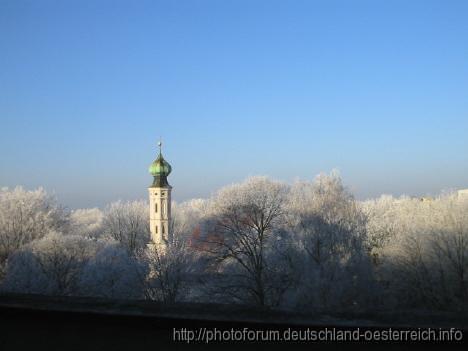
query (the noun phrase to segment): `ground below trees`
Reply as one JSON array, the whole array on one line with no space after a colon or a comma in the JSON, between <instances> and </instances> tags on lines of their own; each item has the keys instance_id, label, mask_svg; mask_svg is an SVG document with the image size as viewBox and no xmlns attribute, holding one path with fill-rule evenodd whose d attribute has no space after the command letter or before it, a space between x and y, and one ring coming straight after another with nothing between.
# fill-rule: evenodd
<instances>
[{"instance_id":1,"label":"ground below trees","mask_svg":"<svg viewBox=\"0 0 468 351\"><path fill-rule=\"evenodd\" d=\"M239 306L195 304L182 304L171 306L165 306L155 302L114 300L89 298L50 297L31 295L0 295L0 350L42 349L55 350L137 350L178 349L188 347L185 343L172 341L173 328L198 328L202 327L224 329L247 327L253 329L259 329L314 328L334 327L345 329L358 326L362 328L377 329L389 326L417 329L419 327L455 327L463 329L466 335L467 323L463 319L453 315L418 315L414 313L401 314L346 316L317 316L292 314L286 311L263 311ZM260 344L246 343L223 344L213 343L208 346L216 348L221 346L225 349L244 347L255 349L267 345L269 349L284 348L285 344L265 343ZM318 347L328 349L341 348L346 345L335 343L293 343L287 347L311 349ZM357 346L376 346L380 348L395 349L405 346L427 348L428 343L414 344L387 344L353 345ZM206 344L192 343L189 348L205 348ZM449 348L456 349L466 347L462 344L451 344Z\"/></svg>"}]
</instances>

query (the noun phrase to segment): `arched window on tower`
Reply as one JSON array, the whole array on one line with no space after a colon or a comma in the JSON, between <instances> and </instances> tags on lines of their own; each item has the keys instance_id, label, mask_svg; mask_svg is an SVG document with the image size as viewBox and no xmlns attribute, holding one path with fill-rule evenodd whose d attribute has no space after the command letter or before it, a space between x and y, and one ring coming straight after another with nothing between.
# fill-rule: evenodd
<instances>
[{"instance_id":1,"label":"arched window on tower","mask_svg":"<svg viewBox=\"0 0 468 351\"><path fill-rule=\"evenodd\" d=\"M156 202L155 207L155 211L157 214L158 210L158 205Z\"/></svg>"},{"instance_id":2,"label":"arched window on tower","mask_svg":"<svg viewBox=\"0 0 468 351\"><path fill-rule=\"evenodd\" d=\"M155 232L157 235L158 231L158 227L156 224L155 228Z\"/></svg>"}]
</instances>

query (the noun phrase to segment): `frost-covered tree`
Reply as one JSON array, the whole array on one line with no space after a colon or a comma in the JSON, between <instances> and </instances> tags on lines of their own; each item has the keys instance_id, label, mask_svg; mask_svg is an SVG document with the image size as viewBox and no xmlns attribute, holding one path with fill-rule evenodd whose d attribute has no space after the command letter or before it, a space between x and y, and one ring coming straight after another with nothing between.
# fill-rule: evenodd
<instances>
[{"instance_id":1,"label":"frost-covered tree","mask_svg":"<svg viewBox=\"0 0 468 351\"><path fill-rule=\"evenodd\" d=\"M185 240L190 239L197 227L201 223L203 218L206 217L209 209L209 201L205 199L194 199L180 203L172 203L172 210L171 229L174 237L176 238Z\"/></svg>"},{"instance_id":2,"label":"frost-covered tree","mask_svg":"<svg viewBox=\"0 0 468 351\"><path fill-rule=\"evenodd\" d=\"M75 295L79 293L79 282L82 271L87 262L90 258L95 256L98 248L103 245L103 242L85 238L75 235L64 235L58 232L49 232L46 236L32 242L26 246L19 252L11 257L8 261L6 275L3 284L3 288L8 291L25 292L38 292L49 295Z\"/></svg>"},{"instance_id":3,"label":"frost-covered tree","mask_svg":"<svg viewBox=\"0 0 468 351\"><path fill-rule=\"evenodd\" d=\"M143 268L134 256L130 255L126 250L116 243L106 243L108 244L96 252L96 253L87 263L82 270L79 284L81 293L88 296L94 296L110 298L131 299L143 298L143 286L140 277Z\"/></svg>"},{"instance_id":4,"label":"frost-covered tree","mask_svg":"<svg viewBox=\"0 0 468 351\"><path fill-rule=\"evenodd\" d=\"M289 194L287 213L289 229L292 233L298 256L302 258L297 269L302 271L301 286L295 290L298 304L318 308L328 309L359 304L368 295L366 290L370 288L372 273L366 243L366 218L351 194L345 188L338 174L334 172L330 175L321 174L312 182L297 182L293 185Z\"/></svg>"},{"instance_id":5,"label":"frost-covered tree","mask_svg":"<svg viewBox=\"0 0 468 351\"><path fill-rule=\"evenodd\" d=\"M402 209L398 202L390 195L383 195L379 198L366 201L361 204L361 207L367 218L367 244L373 259L374 264L377 265L380 263L380 259L385 250L395 239L399 231L402 224L399 220L399 211Z\"/></svg>"},{"instance_id":6,"label":"frost-covered tree","mask_svg":"<svg viewBox=\"0 0 468 351\"><path fill-rule=\"evenodd\" d=\"M29 250L24 248L10 255L6 269L5 276L0 285L2 291L20 293L43 294L52 294L52 292L49 288L49 283L42 269L36 256Z\"/></svg>"},{"instance_id":7,"label":"frost-covered tree","mask_svg":"<svg viewBox=\"0 0 468 351\"><path fill-rule=\"evenodd\" d=\"M216 287L216 292L239 302L253 304L263 307L278 304L289 282L279 269L282 263L272 259L282 257L275 251L276 245L276 240L280 239L280 230L284 217L284 207L287 191L287 187L283 184L264 177L252 177L242 183L228 186L220 190L212 201L213 231L215 235L208 237L208 250L213 254L225 276L220 279Z\"/></svg>"},{"instance_id":8,"label":"frost-covered tree","mask_svg":"<svg viewBox=\"0 0 468 351\"><path fill-rule=\"evenodd\" d=\"M447 290L457 306L466 306L468 302L468 202L461 202L453 196L447 196L439 200L439 209L435 214L433 220L435 224L432 230L433 236L430 243L432 254L434 258L436 269L439 273L439 284L444 286L445 293Z\"/></svg>"},{"instance_id":9,"label":"frost-covered tree","mask_svg":"<svg viewBox=\"0 0 468 351\"><path fill-rule=\"evenodd\" d=\"M42 188L32 191L24 190L21 186L14 189L2 188L0 191L0 277L3 276L5 264L10 255L25 245L36 239L40 239L52 230L61 230L65 228L68 220L68 216L64 208L59 205L54 197L48 194Z\"/></svg>"},{"instance_id":10,"label":"frost-covered tree","mask_svg":"<svg viewBox=\"0 0 468 351\"><path fill-rule=\"evenodd\" d=\"M440 309L459 308L467 303L467 269L468 229L467 204L458 200L454 194L445 194L434 199L426 199L402 197L396 199L388 196L366 202L363 206L369 217L368 233L372 237L387 237L374 247L374 252L378 252L378 276L385 289L386 301L393 301L394 306L415 308Z\"/></svg>"},{"instance_id":11,"label":"frost-covered tree","mask_svg":"<svg viewBox=\"0 0 468 351\"><path fill-rule=\"evenodd\" d=\"M140 201L126 202L118 201L109 205L104 211L103 228L104 233L118 242L131 253L135 253L139 249L143 249L150 239L148 203L144 201Z\"/></svg>"},{"instance_id":12,"label":"frost-covered tree","mask_svg":"<svg viewBox=\"0 0 468 351\"><path fill-rule=\"evenodd\" d=\"M150 247L141 253L141 260L146 266L148 270L147 274L144 280L146 298L161 301L165 303L174 303L185 299L189 295L193 281L191 277L197 270L197 258L194 252L187 247L185 238L180 238L175 240L167 247L165 251L158 250L157 246Z\"/></svg>"},{"instance_id":13,"label":"frost-covered tree","mask_svg":"<svg viewBox=\"0 0 468 351\"><path fill-rule=\"evenodd\" d=\"M71 234L85 236L83 237L97 238L102 235L104 218L103 212L97 208L93 208L89 209L79 209L75 210L70 213L70 224L69 233Z\"/></svg>"}]
</instances>

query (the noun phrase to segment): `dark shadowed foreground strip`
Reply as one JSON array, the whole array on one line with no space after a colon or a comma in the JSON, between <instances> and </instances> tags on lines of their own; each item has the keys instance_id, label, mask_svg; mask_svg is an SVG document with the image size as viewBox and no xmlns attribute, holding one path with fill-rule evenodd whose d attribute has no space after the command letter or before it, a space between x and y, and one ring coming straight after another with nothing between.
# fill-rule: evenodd
<instances>
[{"instance_id":1,"label":"dark shadowed foreground strip","mask_svg":"<svg viewBox=\"0 0 468 351\"><path fill-rule=\"evenodd\" d=\"M264 311L229 305L183 304L164 306L155 302L112 300L91 298L51 297L31 295L8 295L0 295L0 350L35 350L39 349L56 350L137 350L141 349L150 350L191 348L200 349L210 346L216 349L257 349L261 348L276 349L292 348L307 349L341 349L345 347L366 347L382 349L400 350L408 347L426 349L435 343L423 342L301 342L291 342L286 343L262 341L256 342L210 342L194 341L188 345L185 341L173 341L174 330L191 330L210 329L225 330L250 328L248 330L278 330L282 333L286 330L322 330L326 328L344 331L356 328L373 331L385 329L389 327L410 330L417 330L424 327L460 328L465 336L468 329L466 318L449 315L417 315L413 313L380 315L324 316L299 315L282 311ZM461 342L437 343L444 349L467 349L466 340Z\"/></svg>"}]
</instances>

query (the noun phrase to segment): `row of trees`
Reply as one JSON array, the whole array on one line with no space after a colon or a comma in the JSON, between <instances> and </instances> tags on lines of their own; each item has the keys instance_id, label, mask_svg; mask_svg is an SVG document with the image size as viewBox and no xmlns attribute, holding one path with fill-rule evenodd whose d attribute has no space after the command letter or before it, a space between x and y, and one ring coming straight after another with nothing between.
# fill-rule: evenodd
<instances>
[{"instance_id":1,"label":"row of trees","mask_svg":"<svg viewBox=\"0 0 468 351\"><path fill-rule=\"evenodd\" d=\"M42 190L3 189L0 194L0 262L1 286L3 290L47 294L101 296L115 298L153 299L171 303L178 301L226 302L319 311L364 310L370 308L414 308L459 310L465 308L468 294L468 203L459 200L451 193L430 201L402 197L397 199L389 196L359 203L344 186L338 174L318 175L312 182L299 182L289 185L263 177L252 177L241 183L224 187L208 200L195 200L173 205L172 228L175 240L165 253L147 249L146 244L149 240L148 209L145 201L113 203L103 210L95 209L67 211Z\"/></svg>"},{"instance_id":2,"label":"row of trees","mask_svg":"<svg viewBox=\"0 0 468 351\"><path fill-rule=\"evenodd\" d=\"M436 199L418 199L403 197L396 199L389 196L383 196L376 200L368 201L362 205L368 219L367 230L370 235L371 251L374 262L374 269L380 282L385 288L389 300L394 305L401 305L422 307L427 306L440 309L452 308L461 308L467 305L468 259L468 202L457 198L456 194L445 194Z\"/></svg>"}]
</instances>

